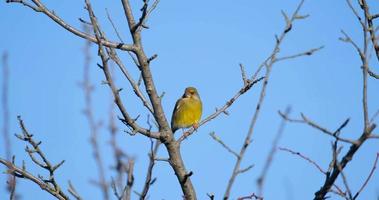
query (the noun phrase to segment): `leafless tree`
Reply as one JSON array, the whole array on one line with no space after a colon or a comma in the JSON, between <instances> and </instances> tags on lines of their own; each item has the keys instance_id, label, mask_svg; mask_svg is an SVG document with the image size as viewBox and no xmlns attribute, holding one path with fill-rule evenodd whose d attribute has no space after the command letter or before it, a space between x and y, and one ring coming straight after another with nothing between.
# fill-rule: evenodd
<instances>
[{"instance_id":1,"label":"leafless tree","mask_svg":"<svg viewBox=\"0 0 379 200\"><path fill-rule=\"evenodd\" d=\"M85 8L88 14L88 18L79 20L89 29L81 31L68 23L39 0L7 0L6 3L17 3L43 14L70 33L86 40L84 75L82 85L85 96L86 106L84 112L88 121L94 158L98 169L98 180L93 181L99 186L105 200L112 199L109 194L111 188L116 199L129 200L133 191L142 199L147 199L150 187L156 180L153 176L153 170L157 161L163 161L168 163L174 172L183 193L183 198L187 200L197 200L196 190L191 181L192 172L185 167L181 153L181 144L197 130L193 128L185 131L177 140L174 136L161 103L163 95L158 92L150 65L157 57L156 53L150 56L146 54L141 32L148 28L147 22L160 0L153 1L143 0L141 11L137 18L129 1L121 0L121 4L132 42L125 44L108 12L107 17L120 41L111 41L102 27L99 18L94 11L90 0L85 0ZM362 133L357 139L353 139L342 137L341 133L348 123L350 119L345 120L335 131L331 131L319 125L303 114L300 119L294 119L289 116L290 109L279 113L282 118L282 122L279 128L261 173L257 180L257 192L253 191L249 194L242 195L237 199L256 199L263 200L264 196L263 190L267 173L278 149L298 156L317 168L326 178L320 189L315 194L314 200L321 200L326 198L327 193L332 192L343 198L350 200L357 199L371 178L376 168L379 154L375 157L372 169L359 190L353 194L345 177L344 169L362 145L369 139L379 138L379 136L373 133L376 126L369 117L368 113L367 81L370 77L378 79L379 77L369 64L370 44L379 62L379 47L374 20L379 18L379 14L372 14L369 6L365 0L358 0L361 15L349 0L346 0L352 11L361 25L363 33L363 47L359 46L348 34L342 31L343 36L341 40L352 45L361 59L363 79L362 98L363 117L364 121ZM199 123L200 127L223 114L228 114L228 108L234 104L239 97L254 88L260 86L259 98L253 111L248 130L239 150L235 151L224 141L213 132L209 135L236 159L222 199L231 199L230 195L236 179L240 175L253 168L254 164L243 167L241 165L256 130L256 125L264 103L273 68L282 61L312 55L324 46L313 48L291 55L282 55L281 45L286 38L294 29L295 21L304 20L310 15L300 13L305 0L301 1L290 16L282 10L285 25L280 33L276 35L273 49L251 75L246 72L244 66L240 65L242 80L242 86L222 105L213 113L207 116ZM29 172L24 161L21 167L15 165L15 158L11 159L11 153L7 152L6 159L0 158L0 162L8 168L8 174L14 177L30 180L57 199L64 200L69 199L69 193L76 199L83 199L71 183L66 193L55 177L56 170L63 164L64 160L55 165L51 163L40 147L42 142L35 140L19 116L19 122L22 133L16 137L27 144L25 151L29 156L34 164L48 173L47 177ZM93 111L92 100L92 86L89 75L90 63L90 53L89 49L91 43L95 43L100 63L97 64L105 78L104 84L109 88L114 103L111 107L109 131L111 135L110 144L112 148L115 160L116 179L107 177L106 171L98 142L99 124ZM282 136L286 122L302 123L317 129L333 138L330 168L326 170L306 155L288 148L279 147L279 141ZM115 120L114 108L118 109L118 119L125 127L129 135L141 134L150 141L149 162L143 187L141 191L133 190L134 178L134 160L118 146L116 139L117 127ZM128 82L140 103L149 115L146 126L139 121L139 116L135 117L131 115L130 110L131 105L121 99L122 88L117 85L112 67L113 63L120 70L123 76ZM126 52L139 71L141 77L137 79L130 74L130 66L126 66L118 54ZM3 99L4 119L9 119L7 108L7 83L4 77ZM156 155L161 146L165 148L169 158L160 158ZM340 146L342 142L350 145L349 149L340 160L341 150ZM11 150L6 126L4 126L4 134L6 150ZM345 189L335 183L340 176L343 180ZM10 193L13 200L15 180ZM217 195L208 194L209 199L215 199ZM4 66L4 75L6 78L6 70Z\"/></svg>"}]
</instances>

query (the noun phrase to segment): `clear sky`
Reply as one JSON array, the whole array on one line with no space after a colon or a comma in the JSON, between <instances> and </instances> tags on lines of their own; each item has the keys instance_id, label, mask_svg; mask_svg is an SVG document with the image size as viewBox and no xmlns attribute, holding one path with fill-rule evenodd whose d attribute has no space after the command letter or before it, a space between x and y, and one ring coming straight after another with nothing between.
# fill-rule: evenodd
<instances>
[{"instance_id":1,"label":"clear sky","mask_svg":"<svg viewBox=\"0 0 379 200\"><path fill-rule=\"evenodd\" d=\"M280 11L292 13L299 1L286 0L252 1L248 0L228 1L161 1L147 23L151 28L143 32L143 43L148 55L159 54L151 65L158 92L165 92L162 104L169 119L176 100L187 86L196 86L203 101L204 116L211 114L237 92L242 85L239 63L243 63L248 74L252 74L260 63L270 54L275 43L275 36L283 29L284 21ZM98 176L89 141L90 134L87 121L82 112L84 105L84 94L78 84L82 79L84 59L83 50L85 41L64 30L45 16L18 4L6 4L3 0L0 4L0 52L9 52L10 79L9 86L10 134L20 133L16 116L21 115L27 127L42 143L41 147L55 164L64 158L65 164L56 172L59 183L66 189L70 179L84 199L101 199L101 192L89 182ZM231 194L231 199L257 192L256 179L260 174L281 120L276 111L292 106L291 117L298 118L301 112L325 127L334 130L348 117L352 119L342 133L344 137L358 138L363 128L362 97L362 76L359 57L351 45L338 40L343 28L358 44L362 44L362 30L345 1L307 0L300 14L310 14L308 19L295 22L292 30L281 47L281 56L290 55L324 45L324 49L310 57L304 57L279 63L274 66L267 93L251 144L241 166L255 164L254 168L238 177ZM223 195L234 164L234 157L211 138L208 134L213 131L235 150L239 152L253 115L261 85L258 85L243 96L229 109L230 116L222 115L204 126L182 144L182 153L187 169L194 172L192 179L199 199L207 199L206 193L214 193L219 200ZM266 200L289 199L301 200L313 198L314 193L322 186L325 177L313 166L301 159L285 152L278 151L268 173L264 193ZM331 156L330 137L302 124L287 124L279 146L302 152L327 169ZM105 77L95 64L100 61L94 44L92 48L91 79L96 88L93 95L95 118L102 121L100 144L107 171L106 176L109 181L114 174L111 167L114 160L109 144L110 135L107 129L111 102L109 89L100 83ZM134 190L141 191L143 185L148 159L147 154L150 148L150 140L140 135L132 137L122 132L126 128L118 122L119 134L118 141L125 151L136 158ZM353 193L358 190L369 173L379 148L378 140L371 140L364 144L346 169L346 175ZM167 163L159 162L154 170L154 177L158 178L150 192L151 199L181 199L181 191L173 172ZM129 41L127 25L120 1L92 1L95 11L104 29L113 40L117 39L106 17L105 7L109 11L125 41ZM81 28L78 18L88 19L83 1L45 1L46 5L74 27ZM133 117L141 114L140 123L145 124L147 113L122 76L117 76L117 84L124 89L120 94ZM42 170L35 167L24 151L24 143L12 136L12 149L18 165L25 159L27 169L36 174L47 175ZM17 189L24 200L53 198L28 181L20 180ZM371 117L379 108L379 81L369 80L369 113ZM359 199L376 199L379 195L379 175L377 170ZM120 53L121 57L134 77L138 79L138 72L126 53ZM0 175L0 199L6 199L5 185L6 175ZM379 1L369 1L374 14L379 11ZM379 72L378 62L372 58L372 68ZM166 156L163 147L159 153L160 158ZM133 3L136 14L141 4ZM346 152L349 146L345 143L342 153ZM1 147L0 156L5 155ZM0 126L4 122L1 115ZM138 199L133 193L132 199ZM337 183L342 186L342 180Z\"/></svg>"}]
</instances>

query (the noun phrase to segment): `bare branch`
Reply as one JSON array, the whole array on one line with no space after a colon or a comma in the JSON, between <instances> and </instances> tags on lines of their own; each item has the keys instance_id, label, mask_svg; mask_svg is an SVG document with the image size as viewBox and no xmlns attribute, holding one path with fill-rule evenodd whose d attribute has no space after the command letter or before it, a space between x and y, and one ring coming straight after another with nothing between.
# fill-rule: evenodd
<instances>
[{"instance_id":1,"label":"bare branch","mask_svg":"<svg viewBox=\"0 0 379 200\"><path fill-rule=\"evenodd\" d=\"M222 141L215 133L216 132L211 132L209 135L217 142L222 145L225 149L237 158L240 156L233 150Z\"/></svg>"},{"instance_id":2,"label":"bare branch","mask_svg":"<svg viewBox=\"0 0 379 200\"><path fill-rule=\"evenodd\" d=\"M260 175L257 179L258 193L259 197L263 195L263 191L265 178L271 165L276 152L279 141L281 138L282 134L283 134L286 123L286 120L283 118L280 124L279 128L275 137L272 143L271 149L267 157L262 171ZM288 106L285 111L285 112L284 116L288 116L290 114L291 110L290 106L289 108Z\"/></svg>"},{"instance_id":3,"label":"bare branch","mask_svg":"<svg viewBox=\"0 0 379 200\"><path fill-rule=\"evenodd\" d=\"M33 139L33 135L28 132L20 116L18 116L18 120L23 134L16 135L18 139L26 142L32 147L26 146L25 150L29 155L34 163L49 172L49 178L45 179L40 175L37 177L26 171L24 163L22 168L17 167L13 162L10 162L0 158L0 162L8 168L8 173L13 175L18 178L22 178L27 179L32 181L38 185L44 190L51 194L58 199L63 200L69 200L68 196L61 190L61 188L56 181L54 176L54 172L63 164L64 160L56 165L52 165L40 148L39 146L42 142L37 142ZM41 160L40 162L34 155L35 153Z\"/></svg>"},{"instance_id":4,"label":"bare branch","mask_svg":"<svg viewBox=\"0 0 379 200\"><path fill-rule=\"evenodd\" d=\"M141 8L142 14L139 20L138 24L135 25L135 31L137 32L141 31L141 28L148 28L148 26L146 24L147 21L149 16L156 7L158 4L160 0L155 0L150 8L148 8L148 0L144 0L144 5L142 9Z\"/></svg>"},{"instance_id":5,"label":"bare branch","mask_svg":"<svg viewBox=\"0 0 379 200\"><path fill-rule=\"evenodd\" d=\"M111 75L108 64L108 60L109 60L103 48L103 46L101 38L103 38L101 31L99 30L99 26L98 24L95 16L88 1L86 1L87 7L91 20L95 34L98 39L99 53L100 58L101 56L102 64L101 69L102 69L106 78L107 82L107 84L110 88L114 97L114 100L120 111L123 117L122 121L126 125L130 127L134 133L138 132L148 137L152 137L153 138L158 139L160 134L156 132L151 132L150 130L140 127L132 117L130 117L123 104L120 97L119 93L119 89L116 87Z\"/></svg>"},{"instance_id":6,"label":"bare branch","mask_svg":"<svg viewBox=\"0 0 379 200\"><path fill-rule=\"evenodd\" d=\"M7 3L21 3L33 9L34 11L43 13L59 25L68 31L84 39L88 40L92 42L96 43L99 41L94 36L87 34L84 32L80 31L67 23L62 19L53 11L52 11L45 7L45 5L39 0L33 0L31 1L35 4L32 6L32 5L27 3L26 4L24 0L8 0ZM133 45L129 45L121 43L114 42L102 39L101 41L102 45L113 48L115 48L127 51L132 51L135 49Z\"/></svg>"},{"instance_id":7,"label":"bare branch","mask_svg":"<svg viewBox=\"0 0 379 200\"><path fill-rule=\"evenodd\" d=\"M349 119L345 120L338 129L334 132L331 131L317 124L301 113L301 115L302 119L291 119L283 115L283 114L279 112L282 118L290 122L299 123L304 123L316 129L321 131L321 132L331 136L335 138L340 141L353 144L356 143L357 143L357 141L345 138L340 137L339 134L343 127L344 128L346 126L349 121Z\"/></svg>"},{"instance_id":8,"label":"bare branch","mask_svg":"<svg viewBox=\"0 0 379 200\"><path fill-rule=\"evenodd\" d=\"M369 69L368 70L368 74L372 77L376 79L379 79L379 74L374 73L374 72Z\"/></svg>"},{"instance_id":9,"label":"bare branch","mask_svg":"<svg viewBox=\"0 0 379 200\"><path fill-rule=\"evenodd\" d=\"M132 187L134 183L134 174L133 176L134 168L134 160L129 160L128 165L127 180L126 187L125 185L124 190L122 196L121 196L123 200L130 200L131 198L131 193Z\"/></svg>"},{"instance_id":10,"label":"bare branch","mask_svg":"<svg viewBox=\"0 0 379 200\"><path fill-rule=\"evenodd\" d=\"M241 197L240 197L236 200L249 200L247 199L254 200L263 200L263 197L261 197L257 195L254 193L252 194L247 196Z\"/></svg>"},{"instance_id":11,"label":"bare branch","mask_svg":"<svg viewBox=\"0 0 379 200\"><path fill-rule=\"evenodd\" d=\"M3 128L2 130L5 154L5 156L7 160L11 160L12 158L12 149L9 130L9 108L8 99L9 95L8 91L9 87L9 78L8 53L4 52L2 56L2 80L3 78L2 87L2 106L3 114L2 112L3 118ZM16 180L15 176L11 175L8 176L7 184L7 188L6 188L10 195L10 200L12 200L16 199Z\"/></svg>"},{"instance_id":12,"label":"bare branch","mask_svg":"<svg viewBox=\"0 0 379 200\"><path fill-rule=\"evenodd\" d=\"M36 12L41 12L41 10L37 7L30 3L24 0L6 0L6 3L19 3L23 5L24 6L28 7L32 9Z\"/></svg>"},{"instance_id":13,"label":"bare branch","mask_svg":"<svg viewBox=\"0 0 379 200\"><path fill-rule=\"evenodd\" d=\"M145 200L146 198L151 185L155 182L156 179L152 179L152 175L154 166L155 165L156 155L159 149L159 147L161 143L158 141L157 141L154 146L153 143L155 142L151 141L151 148L149 156L149 163L146 175L145 182L144 186L140 195L140 200Z\"/></svg>"},{"instance_id":14,"label":"bare branch","mask_svg":"<svg viewBox=\"0 0 379 200\"><path fill-rule=\"evenodd\" d=\"M50 184L33 175L29 172L22 168L18 167L11 162L8 161L4 159L0 158L0 163L4 165L8 168L8 172L7 173L11 174L17 177L17 178L21 178L29 180L40 186L41 189L49 193L57 199L62 200L67 200L69 199L62 191L58 190L58 191Z\"/></svg>"},{"instance_id":15,"label":"bare branch","mask_svg":"<svg viewBox=\"0 0 379 200\"><path fill-rule=\"evenodd\" d=\"M379 153L377 153L376 156L375 160L373 164L373 166L368 176L363 184L356 194L354 195L353 200L355 200L363 190L368 183L373 174L376 169L377 161L378 163Z\"/></svg>"},{"instance_id":16,"label":"bare branch","mask_svg":"<svg viewBox=\"0 0 379 200\"><path fill-rule=\"evenodd\" d=\"M80 196L75 188L71 182L71 181L68 182L69 184L68 192L77 200L82 200L82 197Z\"/></svg>"},{"instance_id":17,"label":"bare branch","mask_svg":"<svg viewBox=\"0 0 379 200\"><path fill-rule=\"evenodd\" d=\"M299 4L293 13L290 18L283 11L282 13L285 19L286 24L280 36L275 37L276 43L269 57L258 67L257 71L253 75L251 80L255 80L261 70L264 66L266 70L264 77L264 82L260 93L259 98L253 117L252 117L248 132L246 136L243 144L240 151L239 156L234 166L233 171L229 180L223 199L225 200L229 198L232 187L235 179L238 174L237 172L240 170L240 164L247 149L251 141L254 132L254 128L260 113L261 107L265 98L266 91L268 82L270 77L272 68L274 64L278 61L278 54L280 51L280 47L284 39L288 33L292 30L293 21L302 19L307 17L299 17L299 12L305 0L301 0Z\"/></svg>"},{"instance_id":18,"label":"bare branch","mask_svg":"<svg viewBox=\"0 0 379 200\"><path fill-rule=\"evenodd\" d=\"M282 147L278 147L279 150L288 152L294 155L296 155L307 161L317 168L321 173L326 174L326 171L321 168L317 163L308 157L304 155L299 152L296 152L290 149Z\"/></svg>"},{"instance_id":19,"label":"bare branch","mask_svg":"<svg viewBox=\"0 0 379 200\"><path fill-rule=\"evenodd\" d=\"M97 184L102 192L103 198L105 200L109 200L109 196L108 185L107 181L105 177L105 173L103 160L100 152L100 147L98 143L98 136L99 126L102 122L97 122L93 113L92 98L92 93L95 87L91 84L90 77L90 67L91 59L90 54L91 42L87 41L84 48L84 52L85 58L83 78L82 86L85 100L85 104L84 113L87 119L90 131L90 140L92 148L93 154L97 167L99 180L98 181L99 184ZM87 27L86 32L89 32L89 29Z\"/></svg>"},{"instance_id":20,"label":"bare branch","mask_svg":"<svg viewBox=\"0 0 379 200\"><path fill-rule=\"evenodd\" d=\"M340 162L340 166L335 166L330 175L331 176L327 176L324 184L319 191L318 190L315 194L314 200L323 200L325 196L328 192L341 172L348 163L352 160L354 155L356 152L361 146L369 137L372 131L373 131L377 125L373 124L366 130L365 130L357 141L357 143L351 145L349 150L344 156Z\"/></svg>"},{"instance_id":21,"label":"bare branch","mask_svg":"<svg viewBox=\"0 0 379 200\"><path fill-rule=\"evenodd\" d=\"M367 26L369 26L365 29L365 33L367 30L370 34L371 41L375 50L376 56L379 62L379 45L376 37L375 30L376 29L373 23L373 17L370 13L369 7L366 1L367 0L360 0L361 2L361 8L364 12L365 17L367 22Z\"/></svg>"},{"instance_id":22,"label":"bare branch","mask_svg":"<svg viewBox=\"0 0 379 200\"><path fill-rule=\"evenodd\" d=\"M278 63L278 61L282 61L290 59L293 59L304 56L310 56L314 54L315 52L320 50L324 48L324 46L320 46L320 47L307 50L307 51L292 55L282 57L278 57L276 60Z\"/></svg>"}]
</instances>

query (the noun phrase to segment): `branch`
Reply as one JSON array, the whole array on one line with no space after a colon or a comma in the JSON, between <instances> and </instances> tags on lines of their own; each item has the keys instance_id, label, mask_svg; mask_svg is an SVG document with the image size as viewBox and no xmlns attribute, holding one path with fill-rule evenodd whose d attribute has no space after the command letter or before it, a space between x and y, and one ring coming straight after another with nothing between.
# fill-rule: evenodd
<instances>
[{"instance_id":1,"label":"branch","mask_svg":"<svg viewBox=\"0 0 379 200\"><path fill-rule=\"evenodd\" d=\"M144 5L142 9L141 8L142 14L139 20L139 21L135 26L133 31L140 32L142 28L148 28L148 26L146 24L147 20L149 16L156 7L158 4L160 0L155 0L150 8L148 8L148 0L142 0L144 1Z\"/></svg>"},{"instance_id":2,"label":"branch","mask_svg":"<svg viewBox=\"0 0 379 200\"><path fill-rule=\"evenodd\" d=\"M146 92L148 94L150 102L153 108L154 114L154 118L158 125L160 134L159 135L160 142L164 144L167 150L169 156L170 166L172 167L181 186L182 191L186 200L196 200L196 193L182 159L180 152L180 144L176 142L166 117L163 110L161 103L161 97L159 96L153 80L153 77L149 65L151 60L145 54L141 39L141 35L140 31L135 31L135 22L132 11L131 7L128 0L121 0L126 18L133 41L135 47L135 51L133 51L136 56L139 65L137 67L140 69Z\"/></svg>"},{"instance_id":3,"label":"branch","mask_svg":"<svg viewBox=\"0 0 379 200\"><path fill-rule=\"evenodd\" d=\"M337 130L333 132L319 125L311 120L302 113L301 114L301 118L303 119L293 119L289 118L279 111L279 115L284 119L290 122L297 123L304 123L324 133L333 137L339 141L345 142L348 143L353 144L357 143L357 141L345 138L340 137L339 135L342 129L348 124L349 120L350 119L346 119L340 126Z\"/></svg>"},{"instance_id":4,"label":"branch","mask_svg":"<svg viewBox=\"0 0 379 200\"><path fill-rule=\"evenodd\" d=\"M318 164L315 161L299 152L294 151L288 148L282 147L278 147L279 150L286 152L288 152L294 155L298 156L304 160L308 162L319 170L322 174L327 175L328 173ZM340 197L344 197L346 196L345 192L343 192L340 188L340 187L335 184L332 186L334 186L336 190L335 192L336 194L342 196ZM331 191L334 191L332 188Z\"/></svg>"},{"instance_id":5,"label":"branch","mask_svg":"<svg viewBox=\"0 0 379 200\"><path fill-rule=\"evenodd\" d=\"M121 199L126 200L130 200L131 198L131 193L132 187L134 183L134 174L133 176L134 168L134 160L129 160L127 170L127 182L124 188L123 195L122 193Z\"/></svg>"},{"instance_id":6,"label":"branch","mask_svg":"<svg viewBox=\"0 0 379 200\"><path fill-rule=\"evenodd\" d=\"M254 193L252 194L247 196L241 197L240 197L236 200L249 200L247 199L254 200L252 199L259 200L263 200L263 197L261 197L257 195Z\"/></svg>"},{"instance_id":7,"label":"branch","mask_svg":"<svg viewBox=\"0 0 379 200\"><path fill-rule=\"evenodd\" d=\"M272 143L271 149L267 157L262 171L260 175L257 179L258 191L258 195L261 196L263 195L263 191L265 178L271 165L276 152L279 141L282 136L286 124L286 120L284 119L282 119L282 120L276 135ZM287 116L290 114L291 110L291 108L289 107L287 107L284 115Z\"/></svg>"},{"instance_id":8,"label":"branch","mask_svg":"<svg viewBox=\"0 0 379 200\"><path fill-rule=\"evenodd\" d=\"M76 190L71 182L71 181L68 182L69 184L68 192L77 200L82 200L82 197L78 194L77 190Z\"/></svg>"},{"instance_id":9,"label":"branch","mask_svg":"<svg viewBox=\"0 0 379 200\"><path fill-rule=\"evenodd\" d=\"M355 200L363 190L368 183L374 172L375 171L379 156L379 152L378 154L377 152L375 160L373 164L373 166L368 176L363 184L357 193L354 195L353 200Z\"/></svg>"},{"instance_id":10,"label":"branch","mask_svg":"<svg viewBox=\"0 0 379 200\"><path fill-rule=\"evenodd\" d=\"M292 30L294 20L300 20L305 18L308 16L302 16L298 14L305 0L301 0L299 4L293 14L289 18L283 11L282 13L284 17L286 23L284 28L282 32L279 37L277 36L275 37L276 43L269 57L258 67L257 71L253 75L251 80L255 80L261 70L264 66L266 70L264 77L264 82L260 93L258 102L253 116L250 124L248 132L242 145L240 150L239 157L236 162L234 166L233 171L229 180L223 199L225 200L229 198L232 187L234 183L235 179L238 174L237 172L240 170L240 164L251 141L254 132L254 128L260 113L261 107L264 101L268 82L270 77L272 68L274 64L278 61L278 54L280 51L280 47L284 39L288 33ZM313 52L318 50L314 50L309 52ZM294 58L299 57L295 55Z\"/></svg>"},{"instance_id":11,"label":"branch","mask_svg":"<svg viewBox=\"0 0 379 200\"><path fill-rule=\"evenodd\" d=\"M364 11L365 19L366 17L368 27L366 29L370 34L371 41L375 50L376 56L379 62L379 45L376 36L375 31L375 27L373 23L373 18L374 18L370 13L369 7L366 1L367 0L360 0L361 9Z\"/></svg>"},{"instance_id":12,"label":"branch","mask_svg":"<svg viewBox=\"0 0 379 200\"><path fill-rule=\"evenodd\" d=\"M326 171L322 169L323 168L314 161L308 157L304 155L299 152L296 152L290 149L282 147L278 147L279 150L288 152L294 155L296 155L307 161L317 168L320 172L326 175Z\"/></svg>"},{"instance_id":13,"label":"branch","mask_svg":"<svg viewBox=\"0 0 379 200\"><path fill-rule=\"evenodd\" d=\"M100 31L99 26L99 25L90 5L89 1L87 0L86 3L87 7L91 20L94 32L98 41L99 50L98 53L101 58L102 62L102 64L100 67L103 71L106 78L107 84L110 88L114 97L114 100L120 111L123 117L121 120L124 124L131 128L133 133L140 133L148 137L151 137L157 139L160 137L160 133L156 132L151 132L150 130L140 127L136 122L136 120L129 116L129 115L121 100L119 93L120 91L121 90L117 89L110 72L108 62L109 60L104 49L104 47L101 38L103 38L102 32Z\"/></svg>"},{"instance_id":14,"label":"branch","mask_svg":"<svg viewBox=\"0 0 379 200\"><path fill-rule=\"evenodd\" d=\"M3 121L3 138L4 144L5 156L7 160L11 160L12 158L12 149L10 137L9 132L9 107L8 100L9 92L8 94L9 84L9 74L8 57L8 53L4 52L2 56L2 74L3 78L2 87L2 99ZM10 200L12 200L16 199L17 194L15 193L16 189L16 180L15 176L9 175L7 179L7 186L6 188L9 193L10 197Z\"/></svg>"},{"instance_id":15,"label":"branch","mask_svg":"<svg viewBox=\"0 0 379 200\"><path fill-rule=\"evenodd\" d=\"M28 179L32 181L41 187L41 189L46 191L52 195L56 198L62 200L69 200L68 196L62 191L60 187L56 181L54 176L54 172L64 163L64 160L53 166L39 147L42 142L37 142L33 139L33 135L28 132L20 116L18 116L18 120L23 134L16 134L16 137L21 140L27 142L31 147L27 145L25 149L29 156L35 164L49 172L49 178L45 179L40 175L38 175L38 178L30 173L26 171L24 163L22 168L15 166L13 162L10 162L4 159L0 158L0 163L4 165L8 168L8 173L13 175L18 178ZM36 153L41 160L38 160L34 155Z\"/></svg>"},{"instance_id":16,"label":"branch","mask_svg":"<svg viewBox=\"0 0 379 200\"><path fill-rule=\"evenodd\" d=\"M96 37L85 33L85 32L80 31L69 24L62 19L57 15L56 15L54 11L49 10L40 0L32 0L32 1L34 5L28 3L23 0L8 0L5 2L10 3L20 3L28 7L33 9L34 11L43 13L44 14L59 25L68 31L84 39L88 40L92 42L96 43L100 42L96 39ZM102 45L106 46L107 47L120 49L126 51L134 51L134 47L135 46L126 44L114 42L102 39L101 41Z\"/></svg>"},{"instance_id":17,"label":"branch","mask_svg":"<svg viewBox=\"0 0 379 200\"><path fill-rule=\"evenodd\" d=\"M237 153L233 150L220 139L215 133L216 132L211 132L209 135L217 142L223 146L226 150L237 158L239 157L238 153Z\"/></svg>"},{"instance_id":18,"label":"branch","mask_svg":"<svg viewBox=\"0 0 379 200\"><path fill-rule=\"evenodd\" d=\"M310 56L314 54L315 52L320 50L324 48L324 46L320 46L320 47L307 50L307 51L292 55L282 57L278 57L276 60L278 63L278 61L282 61L290 59L293 59L304 56Z\"/></svg>"},{"instance_id":19,"label":"branch","mask_svg":"<svg viewBox=\"0 0 379 200\"><path fill-rule=\"evenodd\" d=\"M140 200L145 200L146 198L151 185L156 181L156 178L152 179L153 167L154 169L156 155L158 151L159 147L161 143L158 141L157 141L154 146L153 143L155 142L151 141L151 148L149 156L149 163L146 175L144 186L140 195Z\"/></svg>"},{"instance_id":20,"label":"branch","mask_svg":"<svg viewBox=\"0 0 379 200\"><path fill-rule=\"evenodd\" d=\"M341 172L348 163L352 160L354 155L365 141L368 139L372 131L373 131L377 125L373 124L366 130L365 130L357 141L357 143L351 145L349 150L342 159L339 163L339 166L335 165L330 175L331 176L327 176L324 184L319 191L318 190L315 194L314 200L321 200L325 199L325 196L328 192L338 177Z\"/></svg>"},{"instance_id":21,"label":"branch","mask_svg":"<svg viewBox=\"0 0 379 200\"><path fill-rule=\"evenodd\" d=\"M25 169L18 167L11 162L8 161L4 159L0 158L0 163L7 167L8 169L7 173L11 174L17 177L17 178L21 178L29 180L40 186L41 189L49 193L57 199L62 200L66 200L70 199L65 195L62 195L63 191L57 191L52 185L37 177L33 175Z\"/></svg>"},{"instance_id":22,"label":"branch","mask_svg":"<svg viewBox=\"0 0 379 200\"><path fill-rule=\"evenodd\" d=\"M92 98L92 94L94 87L90 81L90 66L91 60L90 53L91 43L87 40L84 50L85 60L82 86L84 94L85 100L85 105L84 114L87 119L90 131L90 140L96 165L98 169L98 175L99 179L97 184L102 192L103 198L105 200L109 200L108 184L105 177L105 173L103 160L100 152L100 148L98 142L98 134L100 123L101 122L97 122L93 113ZM90 31L87 27L86 32Z\"/></svg>"}]
</instances>

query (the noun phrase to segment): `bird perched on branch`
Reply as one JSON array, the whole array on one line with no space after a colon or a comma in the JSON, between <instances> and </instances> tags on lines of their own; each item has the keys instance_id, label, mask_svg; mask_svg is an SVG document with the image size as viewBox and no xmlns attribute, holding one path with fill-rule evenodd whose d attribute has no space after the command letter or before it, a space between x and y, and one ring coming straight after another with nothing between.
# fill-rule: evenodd
<instances>
[{"instance_id":1,"label":"bird perched on branch","mask_svg":"<svg viewBox=\"0 0 379 200\"><path fill-rule=\"evenodd\" d=\"M202 112L202 103L200 97L196 88L192 87L187 87L184 92L183 96L179 99L177 101L174 108L172 116L171 123L172 132L175 133L176 130L182 128L188 128L192 126L196 129L198 128L198 124L201 118Z\"/></svg>"}]
</instances>

